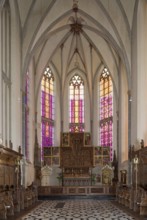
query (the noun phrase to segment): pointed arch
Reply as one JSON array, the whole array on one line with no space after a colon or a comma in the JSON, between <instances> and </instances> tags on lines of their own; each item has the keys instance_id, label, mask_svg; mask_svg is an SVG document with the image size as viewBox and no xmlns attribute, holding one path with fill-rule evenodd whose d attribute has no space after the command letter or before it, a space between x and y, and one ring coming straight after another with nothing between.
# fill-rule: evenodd
<instances>
[{"instance_id":1,"label":"pointed arch","mask_svg":"<svg viewBox=\"0 0 147 220\"><path fill-rule=\"evenodd\" d=\"M72 132L84 132L84 82L81 76L80 76L76 73L71 79L69 83L69 130Z\"/></svg>"},{"instance_id":2,"label":"pointed arch","mask_svg":"<svg viewBox=\"0 0 147 220\"><path fill-rule=\"evenodd\" d=\"M99 82L99 117L100 119L99 124L99 128L100 136L99 134L100 139L99 141L100 146L103 146L110 147L110 160L112 160L112 155L113 137L113 86L111 77L109 72L107 68L105 67L102 72Z\"/></svg>"},{"instance_id":3,"label":"pointed arch","mask_svg":"<svg viewBox=\"0 0 147 220\"><path fill-rule=\"evenodd\" d=\"M41 124L41 130L42 144L42 148L45 147L55 146L54 145L54 115L55 107L54 102L55 104L55 98L54 85L55 83L53 74L49 66L45 69L42 79L41 84Z\"/></svg>"}]
</instances>

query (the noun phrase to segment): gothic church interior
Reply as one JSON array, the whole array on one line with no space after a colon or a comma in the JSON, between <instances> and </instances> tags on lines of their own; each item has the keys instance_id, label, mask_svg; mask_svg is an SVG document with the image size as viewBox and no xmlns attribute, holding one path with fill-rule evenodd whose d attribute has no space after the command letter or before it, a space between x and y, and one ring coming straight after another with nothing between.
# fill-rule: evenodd
<instances>
[{"instance_id":1,"label":"gothic church interior","mask_svg":"<svg viewBox=\"0 0 147 220\"><path fill-rule=\"evenodd\" d=\"M23 193L24 203L2 214L6 219L7 215L13 215L16 210L19 212L37 200L37 196L76 195L115 195L118 202L143 215L147 213L147 199L146 195L147 183L146 171L147 159L147 101L146 97L147 73L147 46L146 42L147 36L147 0L142 0L19 0L0 0L0 199L5 191L14 191L13 201ZM31 203L28 198L29 192L33 193ZM140 198L140 203L145 205L137 207L138 198Z\"/></svg>"}]
</instances>

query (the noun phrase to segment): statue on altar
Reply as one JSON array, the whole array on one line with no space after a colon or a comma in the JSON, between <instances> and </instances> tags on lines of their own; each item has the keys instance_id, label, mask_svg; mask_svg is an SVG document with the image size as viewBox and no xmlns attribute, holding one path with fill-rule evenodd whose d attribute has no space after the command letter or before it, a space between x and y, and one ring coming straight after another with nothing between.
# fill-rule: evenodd
<instances>
[{"instance_id":1,"label":"statue on altar","mask_svg":"<svg viewBox=\"0 0 147 220\"><path fill-rule=\"evenodd\" d=\"M120 172L121 176L120 180L121 179L120 181L122 185L126 185L127 183L127 170L121 170Z\"/></svg>"},{"instance_id":2,"label":"statue on altar","mask_svg":"<svg viewBox=\"0 0 147 220\"><path fill-rule=\"evenodd\" d=\"M52 173L52 168L47 165L45 165L45 166L41 168L41 185L44 186L49 186L50 178L50 177Z\"/></svg>"},{"instance_id":3,"label":"statue on altar","mask_svg":"<svg viewBox=\"0 0 147 220\"><path fill-rule=\"evenodd\" d=\"M142 138L140 143L141 145L141 149L144 148L144 140Z\"/></svg>"},{"instance_id":4,"label":"statue on altar","mask_svg":"<svg viewBox=\"0 0 147 220\"><path fill-rule=\"evenodd\" d=\"M112 167L108 166L110 165L105 165L102 169L102 184L111 184L112 180L112 174L113 172Z\"/></svg>"},{"instance_id":5,"label":"statue on altar","mask_svg":"<svg viewBox=\"0 0 147 220\"><path fill-rule=\"evenodd\" d=\"M113 160L112 162L113 170L114 175L112 180L115 185L118 181L118 162L116 156L116 152L114 149Z\"/></svg>"}]
</instances>

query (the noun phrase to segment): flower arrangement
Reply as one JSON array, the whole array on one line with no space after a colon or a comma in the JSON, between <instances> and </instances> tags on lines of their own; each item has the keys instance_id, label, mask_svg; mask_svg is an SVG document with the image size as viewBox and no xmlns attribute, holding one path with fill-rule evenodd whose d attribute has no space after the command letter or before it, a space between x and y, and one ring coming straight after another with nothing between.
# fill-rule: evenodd
<instances>
[{"instance_id":1,"label":"flower arrangement","mask_svg":"<svg viewBox=\"0 0 147 220\"><path fill-rule=\"evenodd\" d=\"M57 177L57 178L59 182L59 185L62 181L63 179L63 174L61 173L59 173Z\"/></svg>"},{"instance_id":2,"label":"flower arrangement","mask_svg":"<svg viewBox=\"0 0 147 220\"><path fill-rule=\"evenodd\" d=\"M91 177L91 181L94 185L96 182L96 174L92 174Z\"/></svg>"}]
</instances>

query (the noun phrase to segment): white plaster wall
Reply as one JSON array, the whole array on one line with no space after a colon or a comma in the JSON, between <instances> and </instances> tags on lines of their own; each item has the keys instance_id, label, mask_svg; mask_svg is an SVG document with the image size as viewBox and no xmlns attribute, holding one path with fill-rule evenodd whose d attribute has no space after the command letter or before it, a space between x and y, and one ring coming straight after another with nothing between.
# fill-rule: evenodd
<instances>
[{"instance_id":1,"label":"white plaster wall","mask_svg":"<svg viewBox=\"0 0 147 220\"><path fill-rule=\"evenodd\" d=\"M138 15L137 32L137 89L137 135L136 139L144 139L145 146L146 144L147 146L147 101L146 97L147 91L147 45L146 41L147 37L147 22L146 24L147 18L147 2L142 0L143 1L139 1Z\"/></svg>"},{"instance_id":2,"label":"white plaster wall","mask_svg":"<svg viewBox=\"0 0 147 220\"><path fill-rule=\"evenodd\" d=\"M135 144L137 137L137 129L138 125L137 114L138 109L137 106L137 98L138 100L137 93L138 89L137 88L138 81L137 80L137 72L138 72L137 68L138 64L137 59L138 56L137 51L138 51L137 48L138 47L137 44L138 37L137 36L137 16L134 16L134 18L132 28L131 45L131 86L130 90L131 94L130 94L132 98L131 107L131 139L130 144L133 145Z\"/></svg>"},{"instance_id":3,"label":"white plaster wall","mask_svg":"<svg viewBox=\"0 0 147 220\"><path fill-rule=\"evenodd\" d=\"M30 185L31 185L34 180L34 168L32 164L33 163L30 163L26 162L25 165L25 187L29 186Z\"/></svg>"},{"instance_id":4,"label":"white plaster wall","mask_svg":"<svg viewBox=\"0 0 147 220\"><path fill-rule=\"evenodd\" d=\"M119 75L120 73L120 81L119 86L120 84L119 105L119 165L125 161L128 160L128 89L125 69L122 63L120 65Z\"/></svg>"},{"instance_id":5,"label":"white plaster wall","mask_svg":"<svg viewBox=\"0 0 147 220\"><path fill-rule=\"evenodd\" d=\"M0 58L0 139L2 139L2 59ZM0 33L0 56L1 58L2 56L2 36ZM2 31L2 10L0 10L0 31Z\"/></svg>"},{"instance_id":6,"label":"white plaster wall","mask_svg":"<svg viewBox=\"0 0 147 220\"><path fill-rule=\"evenodd\" d=\"M99 104L99 100L98 97L99 99L98 90L98 83L100 75L103 69L103 64L99 69L95 77L95 81L94 79L93 82L93 108L90 110L93 111L93 132L92 130L93 134L93 144L94 146L98 146L99 144L99 113L98 115L99 107L98 109Z\"/></svg>"},{"instance_id":7,"label":"white plaster wall","mask_svg":"<svg viewBox=\"0 0 147 220\"><path fill-rule=\"evenodd\" d=\"M34 70L34 63L32 59L28 69L30 82L29 89L29 159L32 164L34 163L34 151L35 135L35 97L34 90L35 92L34 85L34 73L35 75Z\"/></svg>"},{"instance_id":8,"label":"white plaster wall","mask_svg":"<svg viewBox=\"0 0 147 220\"><path fill-rule=\"evenodd\" d=\"M35 95L34 90L35 92L34 83L34 63L33 59L32 59L28 68L29 78L29 104L28 102L29 109L29 113L28 130L29 134L28 141L29 141L28 146L28 156L27 160L25 160L25 179L24 177L25 182L26 183L24 183L26 187L31 184L34 180L34 176L35 172L34 167L34 156L35 132Z\"/></svg>"},{"instance_id":9,"label":"white plaster wall","mask_svg":"<svg viewBox=\"0 0 147 220\"><path fill-rule=\"evenodd\" d=\"M4 8L1 8L0 11L0 37L0 137L0 141L4 146L9 147L9 141L11 138L11 134L10 109L10 93L11 81L10 76L11 78L10 61L10 36L11 38L10 29L10 24L9 7L4 6Z\"/></svg>"},{"instance_id":10,"label":"white plaster wall","mask_svg":"<svg viewBox=\"0 0 147 220\"><path fill-rule=\"evenodd\" d=\"M37 132L38 142L41 148L41 88L40 86L38 96L36 101L37 103L36 108L37 108L36 112L37 110Z\"/></svg>"},{"instance_id":11,"label":"white plaster wall","mask_svg":"<svg viewBox=\"0 0 147 220\"><path fill-rule=\"evenodd\" d=\"M48 40L45 45L45 49L43 50L42 51L40 55L39 60L36 65L36 79L35 92L36 90L35 94L37 94L40 83L41 77L42 74L45 69L46 66L48 65L49 61L56 50L56 48L60 45L61 41L61 39L65 36L67 31L65 30L61 30L63 31L55 32L53 36L53 34L48 35Z\"/></svg>"},{"instance_id":12,"label":"white plaster wall","mask_svg":"<svg viewBox=\"0 0 147 220\"><path fill-rule=\"evenodd\" d=\"M21 38L19 30L19 23L16 17L15 16L15 10L12 10L11 15L12 15L11 20L11 83L12 81L11 88L11 96L12 100L11 107L11 115L12 123L11 121L12 127L12 137L13 149L17 151L18 151L18 146L21 146L22 144L22 102L21 73L21 42L20 38Z\"/></svg>"},{"instance_id":13,"label":"white plaster wall","mask_svg":"<svg viewBox=\"0 0 147 220\"><path fill-rule=\"evenodd\" d=\"M117 141L118 131L117 125L118 115L118 91L115 90L115 84L117 84L117 82L113 82L113 147L112 156L114 152L114 150L115 150L117 158L118 160L117 152L118 154L118 145Z\"/></svg>"},{"instance_id":14,"label":"white plaster wall","mask_svg":"<svg viewBox=\"0 0 147 220\"><path fill-rule=\"evenodd\" d=\"M55 131L54 135L55 139L54 138L55 143L54 141L54 146L60 146L60 139L61 123L61 104L62 106L60 98L61 92L61 84L60 84L61 82L59 77L59 73L57 71L54 67L54 66L50 64L50 67L53 73L55 81L55 119L54 117L55 123Z\"/></svg>"}]
</instances>

